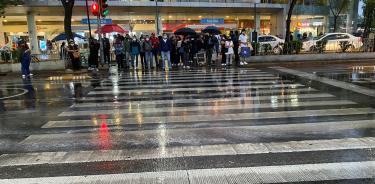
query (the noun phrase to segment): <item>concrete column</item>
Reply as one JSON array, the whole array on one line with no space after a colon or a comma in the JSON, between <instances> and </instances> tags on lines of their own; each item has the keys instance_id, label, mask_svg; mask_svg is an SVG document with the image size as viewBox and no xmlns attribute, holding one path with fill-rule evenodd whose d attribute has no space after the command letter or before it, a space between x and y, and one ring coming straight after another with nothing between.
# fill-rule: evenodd
<instances>
[{"instance_id":1,"label":"concrete column","mask_svg":"<svg viewBox=\"0 0 375 184\"><path fill-rule=\"evenodd\" d=\"M260 30L260 26L261 22L260 19L260 15L258 12L255 17L255 30L259 33L257 34L261 34Z\"/></svg>"},{"instance_id":2,"label":"concrete column","mask_svg":"<svg viewBox=\"0 0 375 184\"><path fill-rule=\"evenodd\" d=\"M0 20L0 47L3 47L5 44L5 39L4 32L3 29L4 31L3 26L3 22L4 21Z\"/></svg>"},{"instance_id":3,"label":"concrete column","mask_svg":"<svg viewBox=\"0 0 375 184\"><path fill-rule=\"evenodd\" d=\"M280 11L272 15L271 16L271 34L273 35L277 35L283 38L284 38L285 32L286 22L286 18L285 20L286 15L284 15L284 11Z\"/></svg>"},{"instance_id":4,"label":"concrete column","mask_svg":"<svg viewBox=\"0 0 375 184\"><path fill-rule=\"evenodd\" d=\"M35 19L35 15L28 11L27 16L28 32L30 41L30 45L32 53L37 53L39 52L37 36L36 24Z\"/></svg>"},{"instance_id":5,"label":"concrete column","mask_svg":"<svg viewBox=\"0 0 375 184\"><path fill-rule=\"evenodd\" d=\"M160 15L160 13L156 15L155 18L155 26L156 34L159 33L159 35L163 34L163 28L162 19Z\"/></svg>"}]
</instances>

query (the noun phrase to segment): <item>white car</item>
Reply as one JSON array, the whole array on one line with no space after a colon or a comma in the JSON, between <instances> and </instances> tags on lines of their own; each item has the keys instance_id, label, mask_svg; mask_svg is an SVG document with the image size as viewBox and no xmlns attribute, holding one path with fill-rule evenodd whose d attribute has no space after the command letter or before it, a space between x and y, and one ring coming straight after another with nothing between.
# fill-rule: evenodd
<instances>
[{"instance_id":1,"label":"white car","mask_svg":"<svg viewBox=\"0 0 375 184\"><path fill-rule=\"evenodd\" d=\"M341 50L340 43L340 42L344 41L348 41L350 45L349 48L350 50L354 49L358 49L363 45L361 37L356 37L350 34L346 33L329 33L327 34L313 38L313 40L311 40L303 42L303 50L308 51L313 51L318 41L327 41L327 43L325 49L327 51L337 51Z\"/></svg>"},{"instance_id":2,"label":"white car","mask_svg":"<svg viewBox=\"0 0 375 184\"><path fill-rule=\"evenodd\" d=\"M272 50L275 54L279 54L282 50L281 44L285 43L283 42L285 41L275 36L271 35L261 35L259 36L258 37L258 42L260 45L260 51L263 52L263 50L262 45L266 44L270 44L272 48Z\"/></svg>"}]
</instances>

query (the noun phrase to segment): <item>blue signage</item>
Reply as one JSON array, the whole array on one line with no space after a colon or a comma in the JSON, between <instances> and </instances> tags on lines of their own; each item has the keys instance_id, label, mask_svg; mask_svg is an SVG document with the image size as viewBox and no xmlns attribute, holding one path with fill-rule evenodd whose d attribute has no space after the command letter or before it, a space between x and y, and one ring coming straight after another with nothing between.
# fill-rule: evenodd
<instances>
[{"instance_id":1,"label":"blue signage","mask_svg":"<svg viewBox=\"0 0 375 184\"><path fill-rule=\"evenodd\" d=\"M112 19L101 19L101 24L112 24ZM85 18L81 20L81 24L88 24L88 22L89 22L87 18ZM97 19L90 19L90 24L96 24L98 23Z\"/></svg>"},{"instance_id":2,"label":"blue signage","mask_svg":"<svg viewBox=\"0 0 375 184\"><path fill-rule=\"evenodd\" d=\"M201 19L200 23L203 24L224 24L224 18L203 18L205 19Z\"/></svg>"},{"instance_id":3,"label":"blue signage","mask_svg":"<svg viewBox=\"0 0 375 184\"><path fill-rule=\"evenodd\" d=\"M46 51L47 49L47 45L45 40L39 40L39 44L41 52L42 51Z\"/></svg>"}]
</instances>

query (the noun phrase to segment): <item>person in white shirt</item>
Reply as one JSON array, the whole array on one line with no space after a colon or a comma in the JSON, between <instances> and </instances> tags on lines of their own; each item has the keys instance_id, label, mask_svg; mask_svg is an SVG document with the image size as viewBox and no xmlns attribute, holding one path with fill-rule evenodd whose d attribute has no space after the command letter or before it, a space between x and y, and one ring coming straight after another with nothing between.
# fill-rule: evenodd
<instances>
[{"instance_id":1,"label":"person in white shirt","mask_svg":"<svg viewBox=\"0 0 375 184\"><path fill-rule=\"evenodd\" d=\"M248 36L246 35L246 31L244 30L242 30L241 35L239 37L239 41L240 47L241 49L247 47L248 47ZM249 64L243 59L244 60L240 62L240 65Z\"/></svg>"},{"instance_id":2,"label":"person in white shirt","mask_svg":"<svg viewBox=\"0 0 375 184\"><path fill-rule=\"evenodd\" d=\"M228 51L224 54L226 54L226 65L228 66L232 65L234 51L233 47L234 47L233 41L230 39L226 39L225 44L225 46L227 50L225 51Z\"/></svg>"}]
</instances>

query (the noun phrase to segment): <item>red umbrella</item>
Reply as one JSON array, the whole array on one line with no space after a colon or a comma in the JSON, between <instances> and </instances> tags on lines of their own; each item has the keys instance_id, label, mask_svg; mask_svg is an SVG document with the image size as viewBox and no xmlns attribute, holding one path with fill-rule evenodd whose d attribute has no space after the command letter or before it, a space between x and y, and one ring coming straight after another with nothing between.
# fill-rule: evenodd
<instances>
[{"instance_id":1,"label":"red umbrella","mask_svg":"<svg viewBox=\"0 0 375 184\"><path fill-rule=\"evenodd\" d=\"M116 24L107 24L109 25L105 25L100 28L101 33L110 33L114 32L121 33L127 33L129 32L118 25ZM98 30L96 30L96 33L98 33Z\"/></svg>"}]
</instances>

